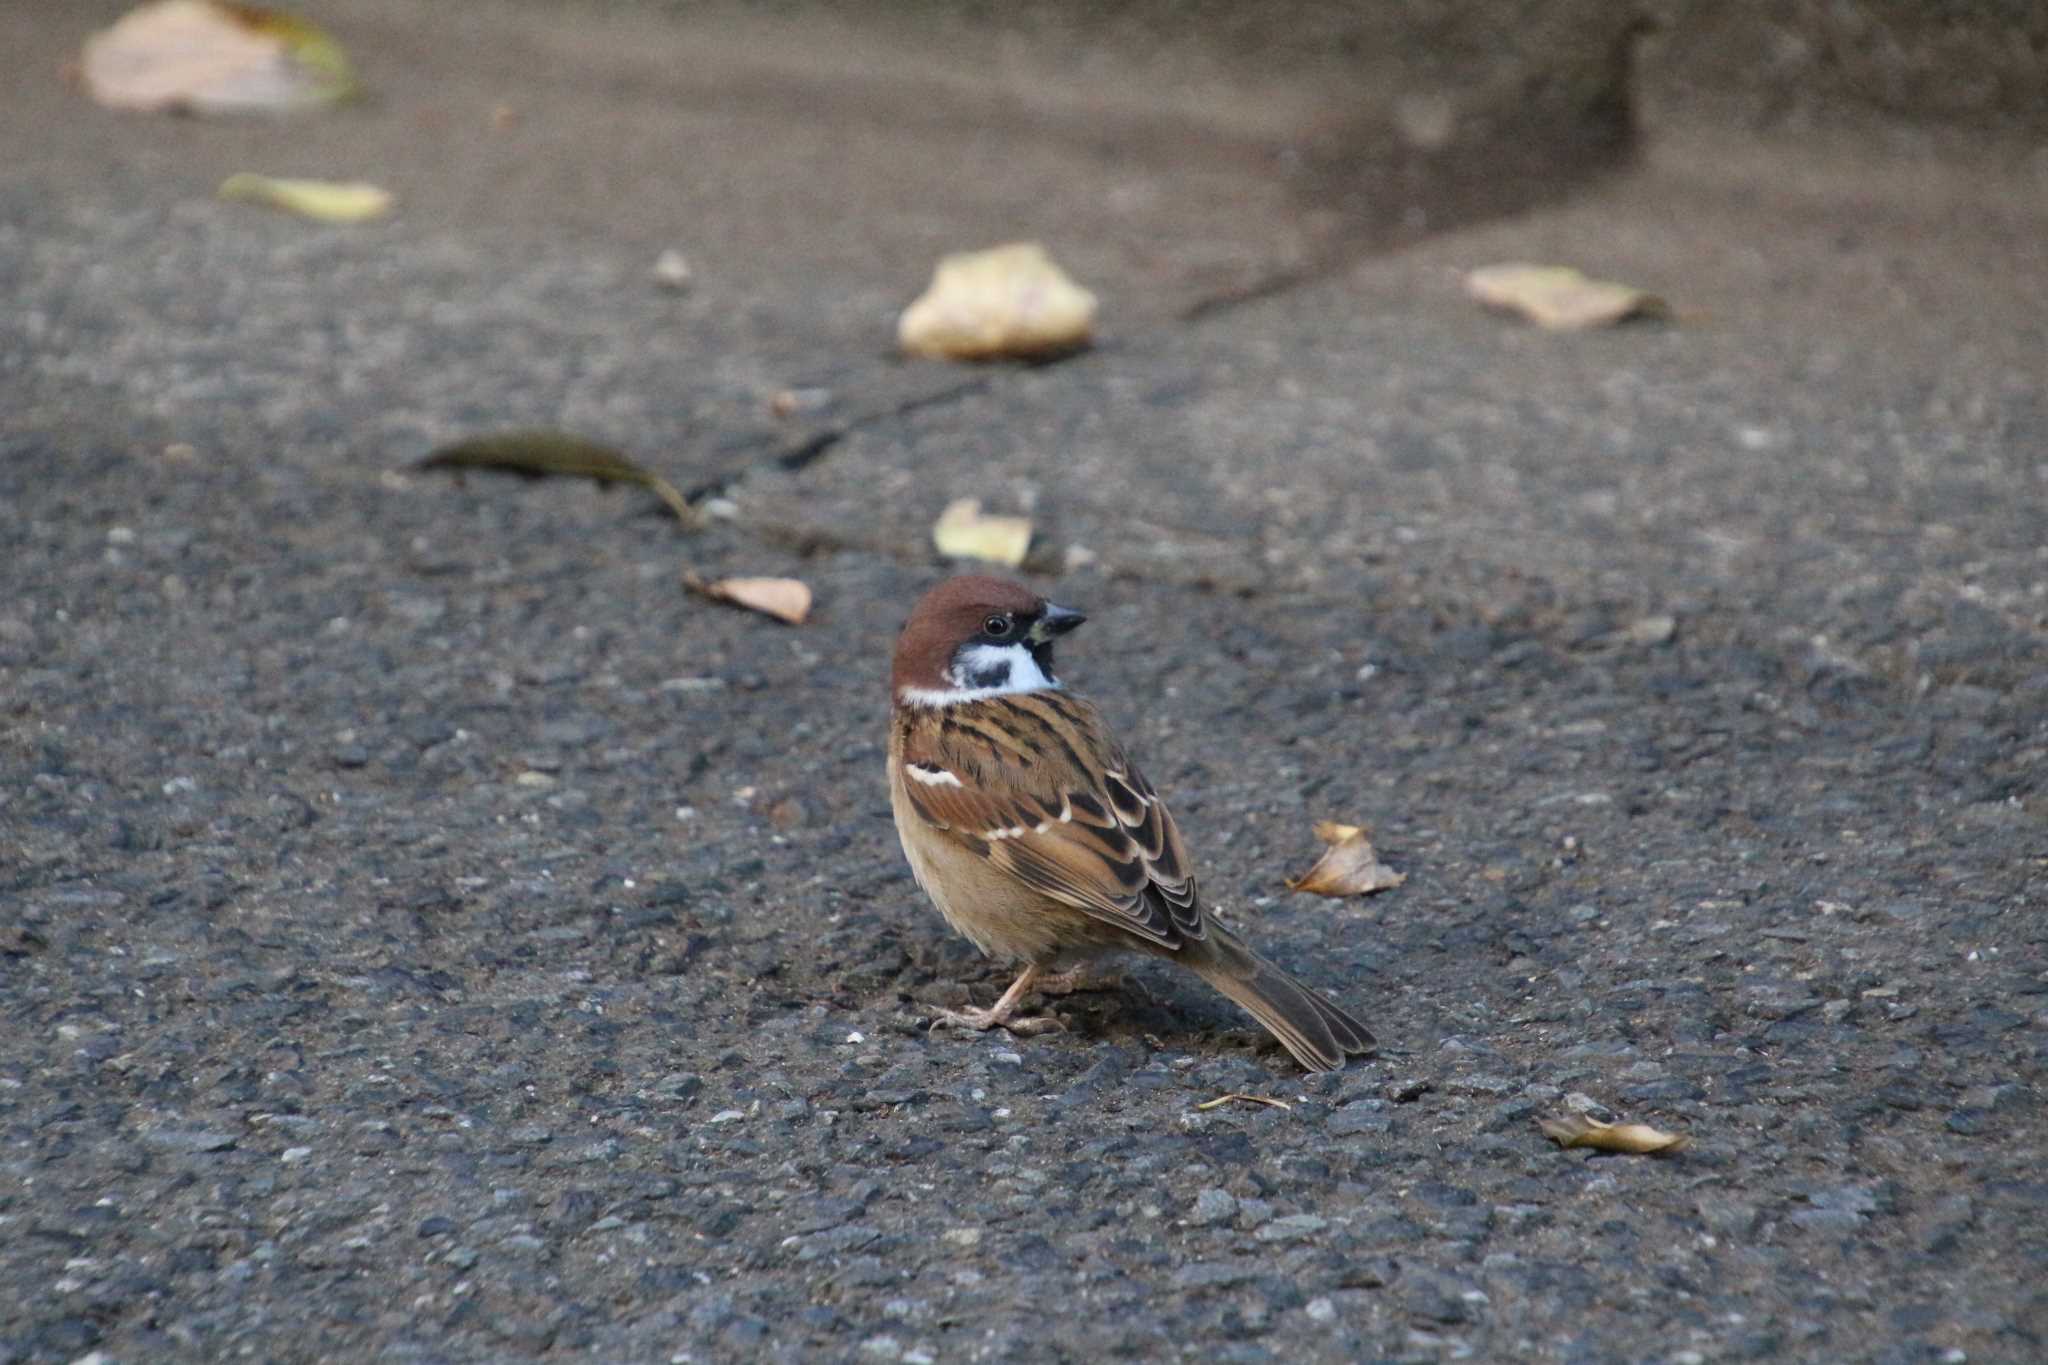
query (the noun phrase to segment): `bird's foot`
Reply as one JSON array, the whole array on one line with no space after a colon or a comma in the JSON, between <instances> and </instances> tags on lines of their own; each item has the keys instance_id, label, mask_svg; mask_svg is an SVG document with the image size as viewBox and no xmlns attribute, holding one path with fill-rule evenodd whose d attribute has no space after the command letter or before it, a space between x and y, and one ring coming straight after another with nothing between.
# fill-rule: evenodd
<instances>
[{"instance_id":1,"label":"bird's foot","mask_svg":"<svg viewBox=\"0 0 2048 1365\"><path fill-rule=\"evenodd\" d=\"M1000 1026L1013 1034L1028 1036L1064 1028L1064 1022L1054 1015L1013 1017L1018 1006L1042 975L1036 966L1027 966L994 1006L986 1009L970 1006L960 1010L942 1009L936 1012L934 1023L985 1031Z\"/></svg>"},{"instance_id":2,"label":"bird's foot","mask_svg":"<svg viewBox=\"0 0 2048 1365\"><path fill-rule=\"evenodd\" d=\"M938 1009L933 1016L933 1027L948 1026L980 1031L999 1028L1020 1036L1031 1036L1064 1029L1064 1022L1054 1014L1017 1016L1012 1010L997 1007L984 1009L970 1006L960 1010Z\"/></svg>"}]
</instances>

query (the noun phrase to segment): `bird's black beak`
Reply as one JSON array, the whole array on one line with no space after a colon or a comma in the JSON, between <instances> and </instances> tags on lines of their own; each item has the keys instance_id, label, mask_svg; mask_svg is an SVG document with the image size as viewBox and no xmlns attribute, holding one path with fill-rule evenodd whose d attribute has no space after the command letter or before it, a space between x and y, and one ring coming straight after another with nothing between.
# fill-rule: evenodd
<instances>
[{"instance_id":1,"label":"bird's black beak","mask_svg":"<svg viewBox=\"0 0 2048 1365\"><path fill-rule=\"evenodd\" d=\"M1083 623L1088 618L1082 612L1048 602L1030 632L1032 640L1042 642L1049 641L1071 631Z\"/></svg>"}]
</instances>

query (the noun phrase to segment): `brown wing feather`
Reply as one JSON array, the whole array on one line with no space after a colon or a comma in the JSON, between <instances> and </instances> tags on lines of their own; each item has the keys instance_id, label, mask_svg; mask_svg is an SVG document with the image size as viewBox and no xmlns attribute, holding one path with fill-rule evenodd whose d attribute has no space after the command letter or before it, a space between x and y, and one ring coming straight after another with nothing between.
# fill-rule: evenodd
<instances>
[{"instance_id":1,"label":"brown wing feather","mask_svg":"<svg viewBox=\"0 0 2048 1365\"><path fill-rule=\"evenodd\" d=\"M908 780L912 808L929 824L1051 897L1171 950L1208 935L1197 886L1176 826L1161 800L1107 735L1093 706L1067 693L1039 692L987 699L925 714L903 736L903 760L936 780Z\"/></svg>"}]
</instances>

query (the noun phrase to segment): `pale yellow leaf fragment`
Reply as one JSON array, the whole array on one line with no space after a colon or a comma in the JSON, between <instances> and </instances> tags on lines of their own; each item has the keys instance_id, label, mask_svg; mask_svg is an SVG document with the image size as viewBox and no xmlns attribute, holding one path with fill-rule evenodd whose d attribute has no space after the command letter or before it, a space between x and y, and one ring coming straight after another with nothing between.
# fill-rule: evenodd
<instances>
[{"instance_id":1,"label":"pale yellow leaf fragment","mask_svg":"<svg viewBox=\"0 0 2048 1365\"><path fill-rule=\"evenodd\" d=\"M108 107L140 111L182 111L202 114L295 112L327 105L352 94L357 86L345 52L331 37L307 21L278 11L206 0L161 0L134 8L107 29L91 35L83 45L79 69L91 98Z\"/></svg>"},{"instance_id":2,"label":"pale yellow leaf fragment","mask_svg":"<svg viewBox=\"0 0 2048 1365\"><path fill-rule=\"evenodd\" d=\"M1026 556L1033 529L1030 519L1018 516L982 514L980 500L968 498L954 501L946 507L932 529L934 542L940 553L949 557L982 560L1013 567L1020 565Z\"/></svg>"},{"instance_id":3,"label":"pale yellow leaf fragment","mask_svg":"<svg viewBox=\"0 0 2048 1365\"><path fill-rule=\"evenodd\" d=\"M1334 897L1367 894L1400 886L1406 881L1406 874L1394 871L1380 863L1370 842L1369 829L1323 820L1314 827L1315 836L1327 846L1318 861L1302 877L1286 879L1286 886L1292 891Z\"/></svg>"},{"instance_id":4,"label":"pale yellow leaf fragment","mask_svg":"<svg viewBox=\"0 0 2048 1365\"><path fill-rule=\"evenodd\" d=\"M1511 263L1492 265L1473 270L1464 279L1468 294L1486 306L1517 312L1547 330L1570 331L1610 325L1632 317L1668 316L1669 307L1662 299L1630 285L1590 278L1570 267Z\"/></svg>"},{"instance_id":5,"label":"pale yellow leaf fragment","mask_svg":"<svg viewBox=\"0 0 2048 1365\"><path fill-rule=\"evenodd\" d=\"M811 591L805 583L797 579L766 577L740 577L707 581L687 571L684 576L685 586L708 599L738 606L777 618L791 624L800 624L806 619L813 600Z\"/></svg>"},{"instance_id":6,"label":"pale yellow leaf fragment","mask_svg":"<svg viewBox=\"0 0 2048 1365\"><path fill-rule=\"evenodd\" d=\"M375 185L361 182L340 182L279 178L244 172L227 177L217 192L222 199L261 203L319 221L334 223L356 223L378 218L389 212L395 200L390 192Z\"/></svg>"},{"instance_id":7,"label":"pale yellow leaf fragment","mask_svg":"<svg viewBox=\"0 0 2048 1365\"><path fill-rule=\"evenodd\" d=\"M956 360L1028 359L1060 354L1085 346L1091 337L1098 299L1053 262L1039 243L1026 242L946 256L939 262L930 287L899 317L899 343L909 355Z\"/></svg>"},{"instance_id":8,"label":"pale yellow leaf fragment","mask_svg":"<svg viewBox=\"0 0 2048 1365\"><path fill-rule=\"evenodd\" d=\"M1560 1118L1539 1120L1539 1127L1544 1135L1566 1149L1578 1147L1632 1154L1651 1154L1681 1151L1689 1142L1687 1136L1667 1133L1645 1124L1635 1123L1602 1123L1581 1115L1571 1115Z\"/></svg>"}]
</instances>

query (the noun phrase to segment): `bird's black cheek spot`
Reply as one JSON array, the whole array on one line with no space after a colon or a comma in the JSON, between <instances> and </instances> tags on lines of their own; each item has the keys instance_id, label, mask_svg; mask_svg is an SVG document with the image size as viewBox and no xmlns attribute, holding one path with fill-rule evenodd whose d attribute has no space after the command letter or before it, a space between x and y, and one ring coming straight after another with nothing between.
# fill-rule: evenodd
<instances>
[{"instance_id":1,"label":"bird's black cheek spot","mask_svg":"<svg viewBox=\"0 0 2048 1365\"><path fill-rule=\"evenodd\" d=\"M1012 667L1008 661L1000 661L969 670L963 680L968 687L979 689L984 688L999 688L1007 685Z\"/></svg>"}]
</instances>

